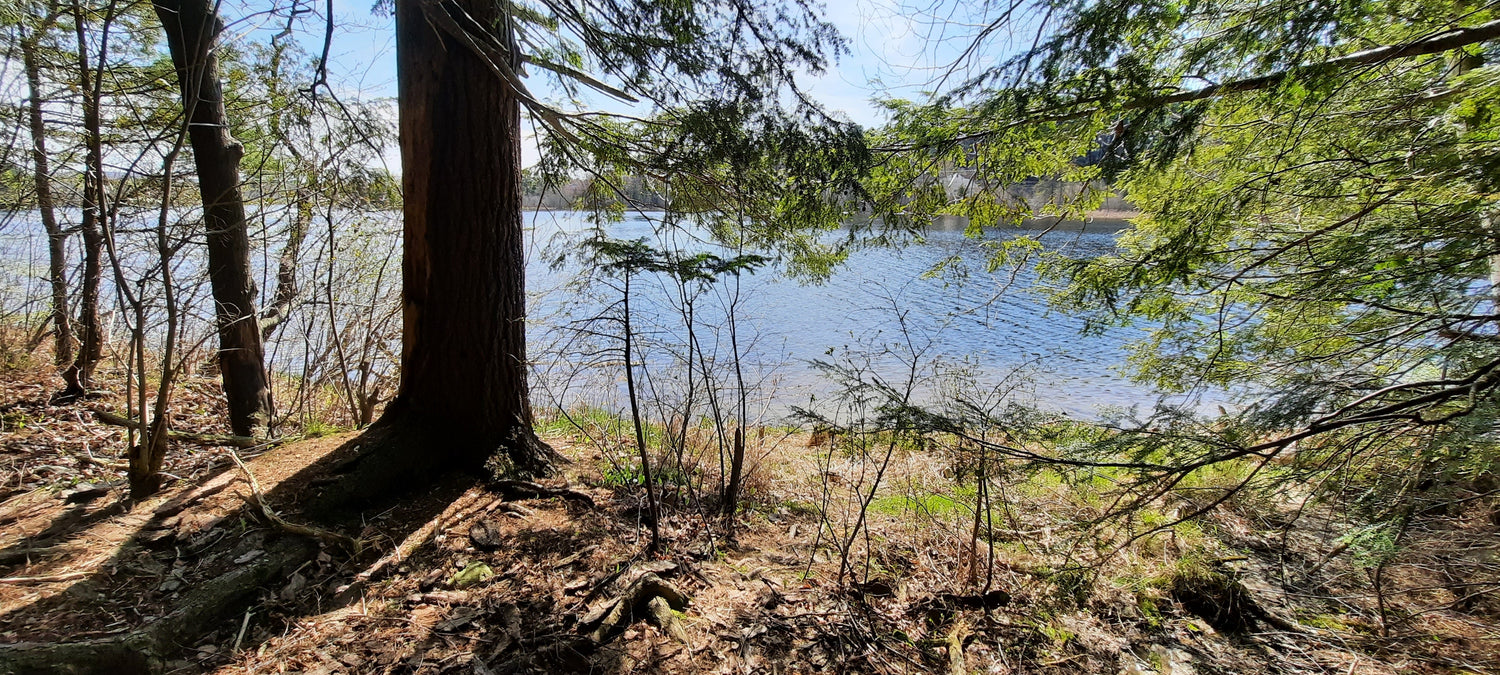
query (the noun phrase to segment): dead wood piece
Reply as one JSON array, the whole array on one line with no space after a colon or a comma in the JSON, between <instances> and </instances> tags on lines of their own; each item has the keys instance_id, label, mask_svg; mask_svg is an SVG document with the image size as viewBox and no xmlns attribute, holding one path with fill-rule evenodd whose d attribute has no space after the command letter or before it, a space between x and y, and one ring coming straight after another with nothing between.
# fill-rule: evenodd
<instances>
[{"instance_id":1,"label":"dead wood piece","mask_svg":"<svg viewBox=\"0 0 1500 675\"><path fill-rule=\"evenodd\" d=\"M968 671L965 664L964 651L964 642L969 632L970 625L967 621L962 620L955 623L952 628L945 637L950 675L965 675Z\"/></svg>"},{"instance_id":2,"label":"dead wood piece","mask_svg":"<svg viewBox=\"0 0 1500 675\"><path fill-rule=\"evenodd\" d=\"M491 489L502 494L511 499L547 498L558 497L577 502L591 508L595 508L595 501L587 494L567 488L556 488L548 487L532 481L520 480L495 480L488 485Z\"/></svg>"},{"instance_id":3,"label":"dead wood piece","mask_svg":"<svg viewBox=\"0 0 1500 675\"><path fill-rule=\"evenodd\" d=\"M677 563L665 560L656 560L654 561L639 561L627 566L620 575L603 585L602 591L605 595L616 596L649 573L660 577L670 577L678 571Z\"/></svg>"},{"instance_id":4,"label":"dead wood piece","mask_svg":"<svg viewBox=\"0 0 1500 675\"><path fill-rule=\"evenodd\" d=\"M670 561L636 561L623 566L619 570L600 579L579 602L585 605L602 595L615 596L645 573L653 573L659 576L672 576L677 570L677 564Z\"/></svg>"},{"instance_id":5,"label":"dead wood piece","mask_svg":"<svg viewBox=\"0 0 1500 675\"><path fill-rule=\"evenodd\" d=\"M500 508L500 510L511 516L522 519L532 517L536 515L535 511L518 504L510 503L504 503Z\"/></svg>"},{"instance_id":6,"label":"dead wood piece","mask_svg":"<svg viewBox=\"0 0 1500 675\"><path fill-rule=\"evenodd\" d=\"M459 605L469 602L471 598L471 594L466 591L448 591L441 590L418 594L416 597L420 603Z\"/></svg>"},{"instance_id":7,"label":"dead wood piece","mask_svg":"<svg viewBox=\"0 0 1500 675\"><path fill-rule=\"evenodd\" d=\"M684 644L689 644L689 639L683 621L679 618L666 599L660 595L650 598L647 607L651 620L667 634Z\"/></svg>"},{"instance_id":8,"label":"dead wood piece","mask_svg":"<svg viewBox=\"0 0 1500 675\"><path fill-rule=\"evenodd\" d=\"M243 436L206 434L178 431L169 429L166 436L172 440L210 447L225 446L246 449L278 444L292 439L288 438L269 440ZM139 421L113 413L101 410L95 410L94 415L100 421L111 425L135 428L142 426Z\"/></svg>"},{"instance_id":9,"label":"dead wood piece","mask_svg":"<svg viewBox=\"0 0 1500 675\"><path fill-rule=\"evenodd\" d=\"M670 583L663 580L654 573L646 573L641 576L618 598L603 605L586 616L580 623L580 628L593 643L602 645L612 641L637 619L654 616L650 606L652 601L659 598L672 610L682 611L689 602L689 597ZM669 623L660 625L665 630L673 630Z\"/></svg>"}]
</instances>

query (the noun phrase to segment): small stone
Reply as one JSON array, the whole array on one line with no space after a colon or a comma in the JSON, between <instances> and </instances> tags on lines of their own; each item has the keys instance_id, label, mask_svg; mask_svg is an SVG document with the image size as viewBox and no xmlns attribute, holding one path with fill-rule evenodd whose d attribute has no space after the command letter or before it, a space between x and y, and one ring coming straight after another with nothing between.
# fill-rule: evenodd
<instances>
[{"instance_id":1,"label":"small stone","mask_svg":"<svg viewBox=\"0 0 1500 675\"><path fill-rule=\"evenodd\" d=\"M474 546L482 550L492 550L500 548L505 541L500 526L495 521L486 519L475 523L469 530L469 538Z\"/></svg>"}]
</instances>

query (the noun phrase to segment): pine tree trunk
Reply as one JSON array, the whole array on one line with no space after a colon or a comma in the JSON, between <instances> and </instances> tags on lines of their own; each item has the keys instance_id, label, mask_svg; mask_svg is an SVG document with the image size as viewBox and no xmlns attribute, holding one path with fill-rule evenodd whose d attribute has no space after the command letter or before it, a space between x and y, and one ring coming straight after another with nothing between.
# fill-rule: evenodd
<instances>
[{"instance_id":1,"label":"pine tree trunk","mask_svg":"<svg viewBox=\"0 0 1500 675\"><path fill-rule=\"evenodd\" d=\"M189 140L195 160L203 206L210 281L215 302L220 349L217 356L229 410L231 428L236 435L263 436L273 410L256 303L257 290L252 277L249 258L250 249L244 204L240 188L239 164L244 148L230 135L214 49L216 39L223 27L210 0L153 0L153 6L166 32L189 123Z\"/></svg>"},{"instance_id":2,"label":"pine tree trunk","mask_svg":"<svg viewBox=\"0 0 1500 675\"><path fill-rule=\"evenodd\" d=\"M419 426L440 434L446 462L475 466L493 458L500 460L503 471L537 475L548 473L558 456L533 436L527 379L519 105L506 85L467 46L438 30L425 16L421 0L397 1L397 49L404 198L403 323L402 377L399 389L381 424ZM479 26L503 26L499 4L488 0L456 0L451 4Z\"/></svg>"}]
</instances>

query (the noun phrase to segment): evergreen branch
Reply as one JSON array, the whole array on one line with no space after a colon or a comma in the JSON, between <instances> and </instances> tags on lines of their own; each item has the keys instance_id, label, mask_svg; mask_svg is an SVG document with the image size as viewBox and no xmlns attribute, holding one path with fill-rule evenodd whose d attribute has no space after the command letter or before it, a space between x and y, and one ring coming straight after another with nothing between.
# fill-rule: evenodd
<instances>
[{"instance_id":1,"label":"evergreen branch","mask_svg":"<svg viewBox=\"0 0 1500 675\"><path fill-rule=\"evenodd\" d=\"M1174 93L1164 93L1129 99L1115 108L1120 111L1142 110L1199 101L1272 88L1295 76L1334 71L1435 54L1500 38L1500 19L1472 27L1455 29L1410 42L1373 48L1319 62L1294 67L1266 74ZM902 152L927 148L939 144L952 144L985 139L1015 129L1034 125L1066 122L1087 118L1110 109L1103 105L1104 97L1090 97L1046 110L1033 111L995 129L960 135L942 141L882 147L873 149L882 152ZM1066 109L1085 104L1100 104L1096 107L1073 110Z\"/></svg>"}]
</instances>

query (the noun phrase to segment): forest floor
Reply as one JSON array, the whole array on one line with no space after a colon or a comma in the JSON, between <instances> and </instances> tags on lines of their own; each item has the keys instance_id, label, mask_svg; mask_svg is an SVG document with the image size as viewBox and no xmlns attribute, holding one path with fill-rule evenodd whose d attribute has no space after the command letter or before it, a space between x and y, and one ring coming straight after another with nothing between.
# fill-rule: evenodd
<instances>
[{"instance_id":1,"label":"forest floor","mask_svg":"<svg viewBox=\"0 0 1500 675\"><path fill-rule=\"evenodd\" d=\"M1500 517L1486 500L1411 529L1405 554L1382 567L1378 591L1354 547L1339 545L1347 520L1291 498L1230 502L1207 519L1070 567L1080 544L1059 534L1098 507L1064 483L1015 484L1000 527L986 521L981 544L962 488L921 448L896 451L873 494L871 458L792 430L753 433L753 471L733 542L724 539L725 520L704 511L690 489L666 490L660 551L647 554L650 534L640 487L620 465L628 450L589 443L554 424L544 437L574 462L541 493L496 492L474 478L454 476L431 489L336 523L360 549L289 532L263 514L267 507L289 522L324 522L298 506L320 484L317 470L361 442L353 431L239 453L248 469L238 469L228 449L172 444L166 490L142 504L124 502L122 429L97 422L89 412L109 399L56 407L47 401L56 384L43 367L11 367L0 373L0 673L34 671L15 655L64 645L109 646L146 633L161 659L139 665L101 647L94 673L140 668L178 673L814 673L1340 673L1500 673L1500 576ZM223 432L211 378L186 381L174 429ZM85 672L68 659L80 650L48 662Z\"/></svg>"}]
</instances>

